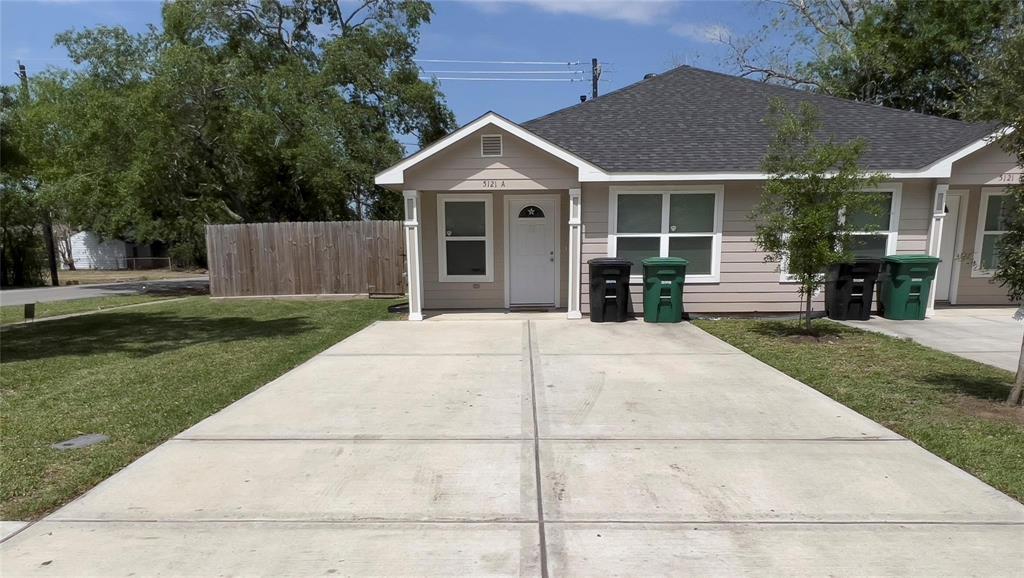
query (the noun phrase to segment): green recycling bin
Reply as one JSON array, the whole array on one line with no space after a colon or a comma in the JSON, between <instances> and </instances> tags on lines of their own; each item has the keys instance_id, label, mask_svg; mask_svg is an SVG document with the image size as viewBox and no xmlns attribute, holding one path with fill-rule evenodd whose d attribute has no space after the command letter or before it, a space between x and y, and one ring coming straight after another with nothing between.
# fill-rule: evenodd
<instances>
[{"instance_id":1,"label":"green recycling bin","mask_svg":"<svg viewBox=\"0 0 1024 578\"><path fill-rule=\"evenodd\" d=\"M676 323L681 321L683 316L682 295L688 261L684 259L671 257L662 258L661 257L643 259L644 292L643 297L644 321L652 323Z\"/></svg>"},{"instance_id":2,"label":"green recycling bin","mask_svg":"<svg viewBox=\"0 0 1024 578\"><path fill-rule=\"evenodd\" d=\"M883 262L879 290L879 314L886 318L896 320L923 320L928 306L930 290L940 258L924 255L891 255L883 258Z\"/></svg>"}]
</instances>

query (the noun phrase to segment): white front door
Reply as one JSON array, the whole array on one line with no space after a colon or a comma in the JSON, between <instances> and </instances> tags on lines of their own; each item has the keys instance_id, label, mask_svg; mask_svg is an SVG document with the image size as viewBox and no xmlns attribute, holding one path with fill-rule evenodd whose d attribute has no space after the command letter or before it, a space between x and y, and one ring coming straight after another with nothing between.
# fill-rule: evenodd
<instances>
[{"instance_id":1,"label":"white front door","mask_svg":"<svg viewBox=\"0 0 1024 578\"><path fill-rule=\"evenodd\" d=\"M946 215L943 221L942 234L939 251L940 262L936 274L936 300L948 301L950 297L950 289L954 282L955 277L959 272L959 262L955 253L958 245L960 230L960 215L964 198L961 194L948 193L946 197Z\"/></svg>"},{"instance_id":2,"label":"white front door","mask_svg":"<svg viewBox=\"0 0 1024 578\"><path fill-rule=\"evenodd\" d=\"M557 236L556 201L554 197L544 198L533 197L521 199L509 195L507 204L508 242L509 305L554 305L556 301L557 264L556 243Z\"/></svg>"}]
</instances>

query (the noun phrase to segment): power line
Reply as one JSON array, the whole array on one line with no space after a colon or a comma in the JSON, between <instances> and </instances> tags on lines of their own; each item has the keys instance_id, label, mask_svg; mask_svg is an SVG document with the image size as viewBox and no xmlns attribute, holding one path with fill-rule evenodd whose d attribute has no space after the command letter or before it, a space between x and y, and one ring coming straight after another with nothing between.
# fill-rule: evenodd
<instances>
[{"instance_id":1,"label":"power line","mask_svg":"<svg viewBox=\"0 0 1024 578\"><path fill-rule=\"evenodd\" d=\"M435 63L451 63L474 64L491 64L514 65L561 65L572 66L579 65L581 61L498 61L476 60L442 59L414 59L418 62Z\"/></svg>"},{"instance_id":2,"label":"power line","mask_svg":"<svg viewBox=\"0 0 1024 578\"><path fill-rule=\"evenodd\" d=\"M463 81L509 81L532 82L583 82L587 79L577 78L508 78L486 77L440 77L422 76L420 80L440 80Z\"/></svg>"},{"instance_id":3,"label":"power line","mask_svg":"<svg viewBox=\"0 0 1024 578\"><path fill-rule=\"evenodd\" d=\"M427 74L498 74L511 75L518 74L527 75L538 74L536 75L545 74L562 75L569 74L573 75L584 74L584 70L548 71L511 71L489 70L424 70L423 72Z\"/></svg>"}]
</instances>

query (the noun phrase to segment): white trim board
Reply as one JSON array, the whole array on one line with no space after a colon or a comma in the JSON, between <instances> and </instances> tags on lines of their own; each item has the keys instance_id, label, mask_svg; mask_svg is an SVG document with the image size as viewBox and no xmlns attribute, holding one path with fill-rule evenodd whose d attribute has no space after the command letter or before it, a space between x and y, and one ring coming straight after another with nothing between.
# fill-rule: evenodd
<instances>
[{"instance_id":1,"label":"white trim board","mask_svg":"<svg viewBox=\"0 0 1024 578\"><path fill-rule=\"evenodd\" d=\"M951 189L946 192L946 200L951 196L957 196L960 200L957 223L953 223L956 236L954 245L953 262L951 266L951 277L948 295L948 303L953 306L957 302L962 263L959 258L963 253L963 245L966 228L967 216L970 197L970 191L966 189ZM948 229L949 223L943 223L943 235Z\"/></svg>"}]
</instances>

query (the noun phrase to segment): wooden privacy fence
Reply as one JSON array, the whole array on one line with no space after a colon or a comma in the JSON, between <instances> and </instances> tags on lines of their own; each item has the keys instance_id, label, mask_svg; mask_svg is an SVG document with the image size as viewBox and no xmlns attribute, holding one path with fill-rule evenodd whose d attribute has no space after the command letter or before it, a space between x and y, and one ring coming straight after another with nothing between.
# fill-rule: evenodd
<instances>
[{"instance_id":1,"label":"wooden privacy fence","mask_svg":"<svg viewBox=\"0 0 1024 578\"><path fill-rule=\"evenodd\" d=\"M216 297L291 295L352 294L405 294L405 244L401 221L352 221L348 222L293 222L206 226L206 236L211 294Z\"/></svg>"}]
</instances>

